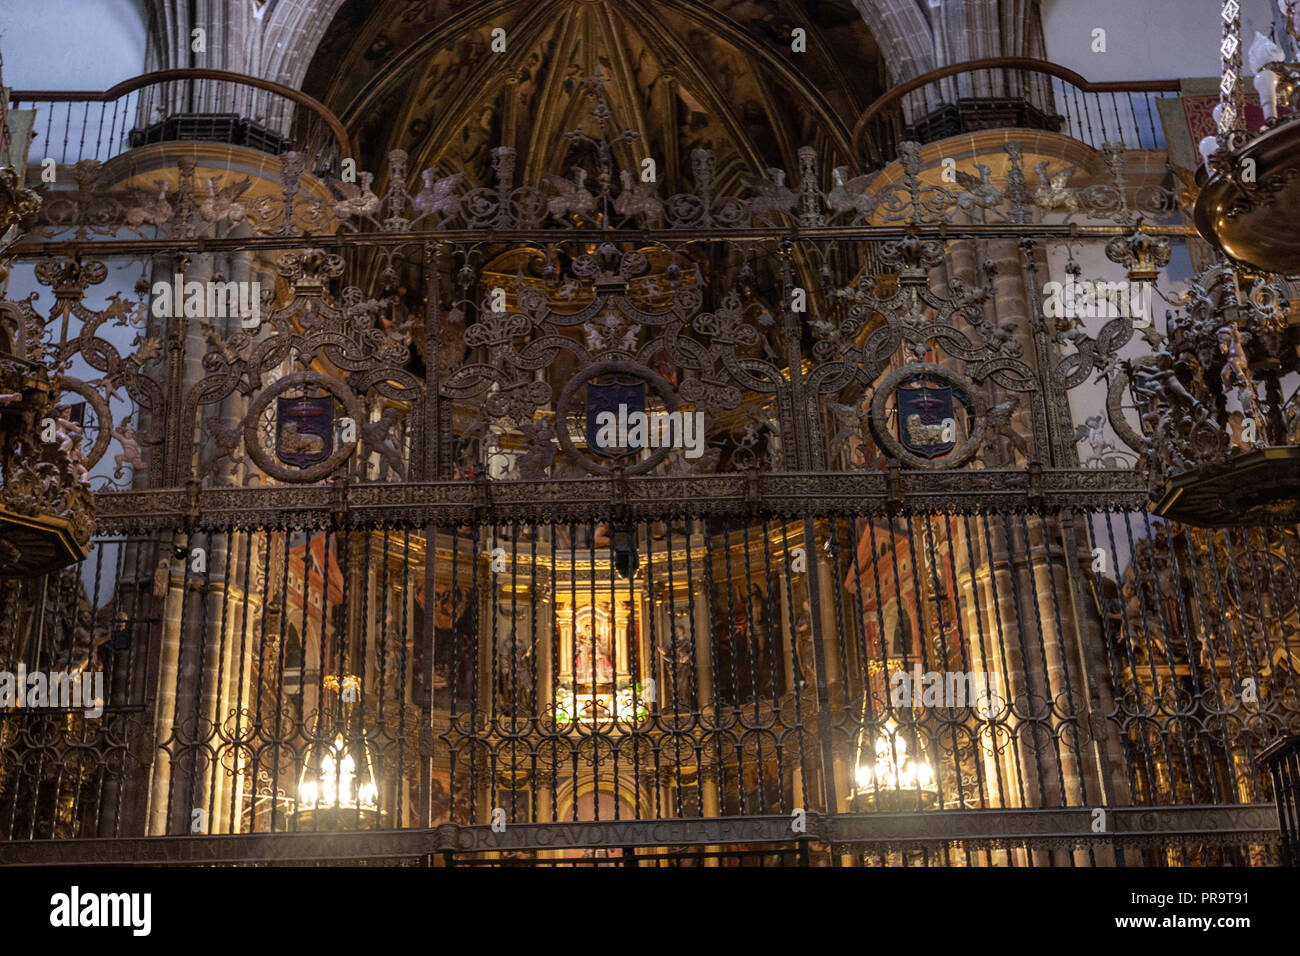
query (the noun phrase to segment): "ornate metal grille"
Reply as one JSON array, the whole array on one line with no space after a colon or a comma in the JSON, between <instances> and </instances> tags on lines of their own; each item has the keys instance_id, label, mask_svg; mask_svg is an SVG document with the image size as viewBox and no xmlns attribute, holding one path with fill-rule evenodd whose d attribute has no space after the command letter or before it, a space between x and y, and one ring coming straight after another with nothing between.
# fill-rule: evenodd
<instances>
[{"instance_id":1,"label":"ornate metal grille","mask_svg":"<svg viewBox=\"0 0 1300 956\"><path fill-rule=\"evenodd\" d=\"M53 670L63 661L108 673L103 717L47 710L0 713L0 859L316 860L587 863L791 860L828 852L837 862L994 865L1273 862L1278 828L1255 757L1274 735L1296 727L1297 531L1285 526L1203 532L1150 518L1139 460L1145 453L1120 350L1139 347L1127 314L1092 330L1042 314L1043 244L1078 233L1045 211L1088 212L1113 261L1140 272L1166 260L1175 226L1138 226L1138 214L1173 216L1170 192L1124 182L1122 146L1108 150L1110 182L1035 197L1023 177L1023 147L1005 142L1003 186L973 179L956 192L925 180L917 143L869 186L837 175L828 191L808 149L794 189L774 169L741 199L721 191L707 150L694 153L694 191L665 198L621 171L596 84L598 122L574 179L515 188L511 150L494 151L495 187L426 171L423 192L408 194L404 154L390 154L387 192L372 193L373 176L330 200L290 153L278 197L195 204L192 161L180 164L181 195L156 224L123 199L92 195L93 170L44 222L45 238L79 245L26 245L57 304L45 319L28 299L3 304L12 329L49 330L50 364L82 362L101 378L62 376L55 385L92 408L88 466L121 449L96 494L98 537L82 565L5 585L0 660ZM266 279L256 328L232 314L156 315L145 294L180 271L187 282ZM91 310L83 299L108 273L89 253L113 257L168 252L130 297ZM594 437L596 411L644 413L676 447ZM1107 411L1076 424L1069 392L1097 373ZM151 223L167 236L121 239ZM687 420L705 421L692 447Z\"/></svg>"}]
</instances>

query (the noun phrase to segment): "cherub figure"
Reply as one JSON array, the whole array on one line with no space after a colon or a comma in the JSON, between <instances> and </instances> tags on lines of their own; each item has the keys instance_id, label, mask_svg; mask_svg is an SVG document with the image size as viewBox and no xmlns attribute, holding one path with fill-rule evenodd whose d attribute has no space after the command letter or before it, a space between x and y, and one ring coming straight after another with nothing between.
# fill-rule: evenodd
<instances>
[{"instance_id":1,"label":"cherub figure","mask_svg":"<svg viewBox=\"0 0 1300 956\"><path fill-rule=\"evenodd\" d=\"M122 449L115 457L115 463L114 478L119 479L123 478L123 464L130 464L134 472L142 471L145 467L136 429L126 422L113 428L112 436L118 440Z\"/></svg>"},{"instance_id":2,"label":"cherub figure","mask_svg":"<svg viewBox=\"0 0 1300 956\"><path fill-rule=\"evenodd\" d=\"M1225 392L1235 386L1250 388L1251 379L1248 362L1240 330L1235 324L1227 324L1218 328L1216 334L1220 350L1225 358L1225 363L1221 371L1221 376Z\"/></svg>"},{"instance_id":3,"label":"cherub figure","mask_svg":"<svg viewBox=\"0 0 1300 956\"><path fill-rule=\"evenodd\" d=\"M528 450L516 461L520 478L527 480L539 480L546 477L546 472L555 459L555 450L553 442L556 436L555 430L546 422L522 423L520 429L528 440Z\"/></svg>"}]
</instances>

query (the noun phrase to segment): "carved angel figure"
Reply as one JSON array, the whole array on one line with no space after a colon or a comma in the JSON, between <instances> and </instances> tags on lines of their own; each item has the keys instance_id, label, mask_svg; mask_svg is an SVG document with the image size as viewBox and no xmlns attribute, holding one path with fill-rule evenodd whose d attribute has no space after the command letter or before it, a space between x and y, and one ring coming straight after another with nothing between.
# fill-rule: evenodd
<instances>
[{"instance_id":1,"label":"carved angel figure","mask_svg":"<svg viewBox=\"0 0 1300 956\"><path fill-rule=\"evenodd\" d=\"M1210 409L1187 389L1179 378L1174 356L1164 349L1154 354L1154 363L1123 363L1130 376L1132 393L1141 412L1140 418L1145 439L1145 453L1152 464L1172 465L1182 468L1221 457L1226 437L1210 419ZM1201 365L1194 355L1184 354L1176 362L1192 370L1194 382Z\"/></svg>"},{"instance_id":2,"label":"carved angel figure","mask_svg":"<svg viewBox=\"0 0 1300 956\"><path fill-rule=\"evenodd\" d=\"M1173 355L1163 350L1155 355L1155 368L1142 370L1134 378L1134 391L1142 395L1170 405L1181 405L1187 408L1196 408L1201 403L1183 385L1177 376Z\"/></svg>"},{"instance_id":3,"label":"carved angel figure","mask_svg":"<svg viewBox=\"0 0 1300 956\"><path fill-rule=\"evenodd\" d=\"M1103 432L1105 420L1103 415L1094 415L1088 417L1083 424L1076 427L1073 437L1075 442L1087 440L1093 452L1093 458L1101 458L1107 448L1113 447L1112 443L1106 438Z\"/></svg>"},{"instance_id":4,"label":"carved angel figure","mask_svg":"<svg viewBox=\"0 0 1300 956\"><path fill-rule=\"evenodd\" d=\"M60 408L58 416L55 422L55 434L58 441L59 451L70 458L80 454L83 432L82 426L70 418L68 409Z\"/></svg>"},{"instance_id":5,"label":"carved angel figure","mask_svg":"<svg viewBox=\"0 0 1300 956\"><path fill-rule=\"evenodd\" d=\"M1221 376L1225 392L1238 385L1248 389L1252 380L1250 374L1249 365L1240 330L1237 325L1229 323L1217 329L1216 336L1220 350L1225 358L1225 363L1221 371Z\"/></svg>"}]
</instances>

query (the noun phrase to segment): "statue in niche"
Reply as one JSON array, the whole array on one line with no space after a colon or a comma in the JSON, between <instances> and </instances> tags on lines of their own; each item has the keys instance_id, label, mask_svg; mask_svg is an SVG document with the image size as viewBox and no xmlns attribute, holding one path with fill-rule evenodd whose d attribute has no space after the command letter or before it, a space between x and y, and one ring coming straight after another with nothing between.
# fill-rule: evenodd
<instances>
[{"instance_id":1,"label":"statue in niche","mask_svg":"<svg viewBox=\"0 0 1300 956\"><path fill-rule=\"evenodd\" d=\"M154 597L160 599L166 598L171 582L171 571L170 560L166 557L160 557L157 563L153 578L153 587L152 592Z\"/></svg>"},{"instance_id":2,"label":"statue in niche","mask_svg":"<svg viewBox=\"0 0 1300 956\"><path fill-rule=\"evenodd\" d=\"M574 638L575 652L575 680L579 682L590 682L593 671L597 684L612 683L614 674L614 669L608 653L608 642L600 639L596 633L584 625L578 624Z\"/></svg>"},{"instance_id":3,"label":"statue in niche","mask_svg":"<svg viewBox=\"0 0 1300 956\"><path fill-rule=\"evenodd\" d=\"M686 618L680 618L673 624L671 640L665 641L659 652L665 664L665 678L666 682L660 698L666 703L671 703L675 700L679 705L688 702L693 698L695 663L691 639L687 631Z\"/></svg>"},{"instance_id":4,"label":"statue in niche","mask_svg":"<svg viewBox=\"0 0 1300 956\"><path fill-rule=\"evenodd\" d=\"M499 699L502 707L509 710L517 707L524 711L531 710L533 689L532 672L533 647L526 635L519 633L514 617L523 609L506 607L500 609L503 631L498 638L498 683Z\"/></svg>"},{"instance_id":5,"label":"statue in niche","mask_svg":"<svg viewBox=\"0 0 1300 956\"><path fill-rule=\"evenodd\" d=\"M816 684L816 664L811 604L805 588L801 585L795 588L795 601L797 609L794 615L794 625L797 665L796 681L806 684Z\"/></svg>"}]
</instances>

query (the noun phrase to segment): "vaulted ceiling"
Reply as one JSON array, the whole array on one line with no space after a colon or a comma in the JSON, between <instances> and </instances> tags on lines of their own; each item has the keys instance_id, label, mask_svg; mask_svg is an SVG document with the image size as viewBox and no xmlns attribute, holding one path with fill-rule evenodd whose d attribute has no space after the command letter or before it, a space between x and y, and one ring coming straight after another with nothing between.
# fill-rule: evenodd
<instances>
[{"instance_id":1,"label":"vaulted ceiling","mask_svg":"<svg viewBox=\"0 0 1300 956\"><path fill-rule=\"evenodd\" d=\"M306 75L302 89L329 104L352 131L361 167L382 172L387 151L398 148L408 152L410 177L433 165L446 172L464 172L475 185L487 182L492 148L506 144L517 149L515 184L529 184L583 162L582 145L563 136L574 129L598 139L593 97L584 94L583 79L603 75L610 137L632 128L643 135L615 146L615 166L635 170L646 156L654 158L668 183L682 184L693 148L708 147L716 151L719 189L734 186L736 177L775 166L794 172L800 145L816 147L823 169L854 162L848 133L859 114L885 86L880 50L852 0L497 0L469 3L459 0L346 0L329 26ZM807 33L806 53L791 50L794 29ZM496 29L505 30L505 52L492 50Z\"/></svg>"}]
</instances>

